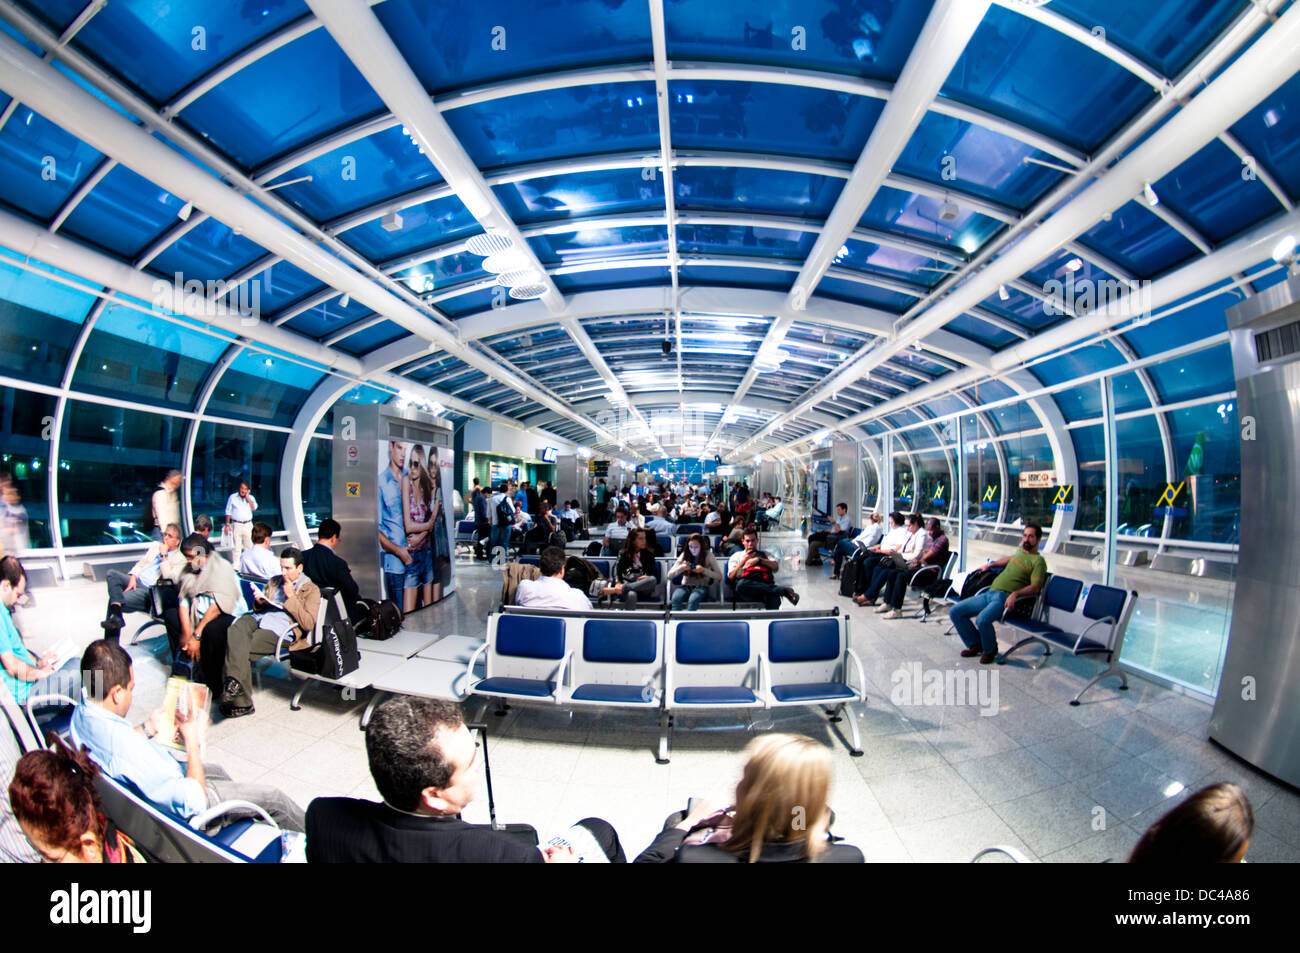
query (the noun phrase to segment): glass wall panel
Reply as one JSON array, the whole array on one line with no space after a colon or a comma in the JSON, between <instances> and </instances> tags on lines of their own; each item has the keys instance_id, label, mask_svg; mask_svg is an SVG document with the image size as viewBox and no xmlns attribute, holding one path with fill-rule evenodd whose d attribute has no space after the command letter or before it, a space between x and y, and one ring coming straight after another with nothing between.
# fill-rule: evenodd
<instances>
[{"instance_id":1,"label":"glass wall panel","mask_svg":"<svg viewBox=\"0 0 1300 953\"><path fill-rule=\"evenodd\" d=\"M998 452L996 446L988 440L988 433L975 415L966 415L962 420L965 443L967 518L972 521L996 522L1005 490L998 461Z\"/></svg>"},{"instance_id":2,"label":"glass wall panel","mask_svg":"<svg viewBox=\"0 0 1300 953\"><path fill-rule=\"evenodd\" d=\"M56 402L55 397L7 388L0 388L0 474L7 476L17 494L16 498L0 501L8 504L10 512L0 516L0 543L8 553L18 553L33 548L51 547L49 530L47 466Z\"/></svg>"},{"instance_id":3,"label":"glass wall panel","mask_svg":"<svg viewBox=\"0 0 1300 953\"><path fill-rule=\"evenodd\" d=\"M1171 532L1173 538L1216 543L1237 543L1240 511L1240 452L1239 427L1234 400L1225 403L1209 404L1177 410L1167 414L1173 445L1176 478L1185 484L1173 502L1175 517Z\"/></svg>"},{"instance_id":4,"label":"glass wall panel","mask_svg":"<svg viewBox=\"0 0 1300 953\"><path fill-rule=\"evenodd\" d=\"M863 494L861 504L862 510L867 513L874 511L878 499L880 482L879 473L875 464L870 456L862 453L862 476ZM865 526L865 520L860 524ZM857 520L854 525L859 525Z\"/></svg>"},{"instance_id":5,"label":"glass wall panel","mask_svg":"<svg viewBox=\"0 0 1300 953\"><path fill-rule=\"evenodd\" d=\"M302 473L301 490L304 519L309 528L316 528L322 520L330 516L332 511L332 454L333 442L329 439L313 438L309 443Z\"/></svg>"},{"instance_id":6,"label":"glass wall panel","mask_svg":"<svg viewBox=\"0 0 1300 953\"><path fill-rule=\"evenodd\" d=\"M914 466L911 455L900 452L894 452L894 491L895 497L891 509L905 513L912 512L916 492ZM896 447L899 438L896 434L893 441Z\"/></svg>"},{"instance_id":7,"label":"glass wall panel","mask_svg":"<svg viewBox=\"0 0 1300 953\"><path fill-rule=\"evenodd\" d=\"M73 387L80 391L187 410L193 409L198 392L212 364L226 348L223 341L149 314L119 305L110 305L100 314L81 354L73 378Z\"/></svg>"},{"instance_id":8,"label":"glass wall panel","mask_svg":"<svg viewBox=\"0 0 1300 953\"><path fill-rule=\"evenodd\" d=\"M206 408L206 413L215 416L226 416L280 425L290 425L297 412L323 375L317 370L287 359L247 350L237 357L223 375Z\"/></svg>"},{"instance_id":9,"label":"glass wall panel","mask_svg":"<svg viewBox=\"0 0 1300 953\"><path fill-rule=\"evenodd\" d=\"M169 469L182 467L186 419L75 400L67 403L61 432L58 483L61 537L65 546L105 545L148 540L149 498Z\"/></svg>"},{"instance_id":10,"label":"glass wall panel","mask_svg":"<svg viewBox=\"0 0 1300 953\"><path fill-rule=\"evenodd\" d=\"M917 488L913 504L910 511L934 516L947 517L953 493L953 483L947 455L941 451L925 451L914 454Z\"/></svg>"},{"instance_id":11,"label":"glass wall panel","mask_svg":"<svg viewBox=\"0 0 1300 953\"><path fill-rule=\"evenodd\" d=\"M1105 465L1104 432L1101 424L1069 430L1069 435L1073 442L1079 473L1079 484L1076 490L1076 530L1105 532Z\"/></svg>"},{"instance_id":12,"label":"glass wall panel","mask_svg":"<svg viewBox=\"0 0 1300 953\"><path fill-rule=\"evenodd\" d=\"M191 484L193 512L196 516L205 513L211 517L216 531L224 522L225 505L229 495L237 491L240 480L247 481L258 504L253 519L269 524L276 531L284 529L279 506L279 470L286 440L284 433L205 422L199 426L192 465Z\"/></svg>"},{"instance_id":13,"label":"glass wall panel","mask_svg":"<svg viewBox=\"0 0 1300 953\"><path fill-rule=\"evenodd\" d=\"M1116 421L1119 523L1119 535L1160 536L1160 520L1154 512L1165 490L1165 468L1163 450L1158 425L1153 415Z\"/></svg>"},{"instance_id":14,"label":"glass wall panel","mask_svg":"<svg viewBox=\"0 0 1300 953\"><path fill-rule=\"evenodd\" d=\"M1007 462L1008 477L1004 521L1025 523L1038 522L1047 533L1054 516L1053 506L1060 489L1058 485L1065 476L1060 473L1046 434L1040 433L1011 437L1001 443ZM1034 475L1052 473L1051 479L1045 481ZM1025 406L1025 411L1033 416L1032 412ZM1045 482L1050 485L1036 485Z\"/></svg>"}]
</instances>

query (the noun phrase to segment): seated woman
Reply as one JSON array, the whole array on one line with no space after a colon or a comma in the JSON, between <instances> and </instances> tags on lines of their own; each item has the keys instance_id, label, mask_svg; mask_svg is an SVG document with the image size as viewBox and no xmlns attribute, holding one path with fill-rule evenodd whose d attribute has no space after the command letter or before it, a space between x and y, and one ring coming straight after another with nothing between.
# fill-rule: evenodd
<instances>
[{"instance_id":1,"label":"seated woman","mask_svg":"<svg viewBox=\"0 0 1300 953\"><path fill-rule=\"evenodd\" d=\"M722 811L704 804L685 816L671 815L662 833L635 861L639 863L686 862L690 863L789 862L864 863L863 853L854 846L831 844L828 831L831 819L828 798L831 780L831 754L825 746L805 736L777 733L757 737L746 747L747 762L735 795L735 805Z\"/></svg>"},{"instance_id":2,"label":"seated woman","mask_svg":"<svg viewBox=\"0 0 1300 953\"><path fill-rule=\"evenodd\" d=\"M84 752L75 752L57 738L54 749L29 752L19 760L8 790L13 813L29 843L49 863L142 863L146 860L134 846L133 842L102 815L100 797L94 785L99 769Z\"/></svg>"},{"instance_id":3,"label":"seated woman","mask_svg":"<svg viewBox=\"0 0 1300 953\"><path fill-rule=\"evenodd\" d=\"M1254 827L1253 811L1247 797L1236 784L1220 783L1202 789L1189 797L1154 823L1136 844L1129 858L1129 863L1193 866L1215 863L1240 863L1247 852Z\"/></svg>"},{"instance_id":4,"label":"seated woman","mask_svg":"<svg viewBox=\"0 0 1300 953\"><path fill-rule=\"evenodd\" d=\"M647 548L645 531L641 529L629 529L626 541L616 565L615 572L616 584L602 589L601 598L621 598L625 608L635 609L639 598L648 598L655 590L658 584L653 568L653 558Z\"/></svg>"},{"instance_id":5,"label":"seated woman","mask_svg":"<svg viewBox=\"0 0 1300 953\"><path fill-rule=\"evenodd\" d=\"M673 593L671 603L674 611L696 611L708 592L710 584L721 579L722 571L709 546L707 538L697 533L689 536L682 553L667 575L669 580L681 577L681 585Z\"/></svg>"},{"instance_id":6,"label":"seated woman","mask_svg":"<svg viewBox=\"0 0 1300 953\"><path fill-rule=\"evenodd\" d=\"M743 538L747 523L745 514L737 513L732 522L728 533L722 540L719 546L719 554L728 557L743 547Z\"/></svg>"}]
</instances>

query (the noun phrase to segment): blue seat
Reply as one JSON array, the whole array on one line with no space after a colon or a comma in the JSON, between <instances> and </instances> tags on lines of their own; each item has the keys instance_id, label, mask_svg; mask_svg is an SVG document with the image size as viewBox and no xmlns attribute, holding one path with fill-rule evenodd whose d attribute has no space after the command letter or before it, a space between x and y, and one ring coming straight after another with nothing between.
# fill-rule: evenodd
<instances>
[{"instance_id":1,"label":"blue seat","mask_svg":"<svg viewBox=\"0 0 1300 953\"><path fill-rule=\"evenodd\" d=\"M854 756L862 756L862 747L856 714L846 706L852 701L865 701L865 677L860 660L849 646L847 617L832 616L816 618L777 620L753 623L766 628L766 655L760 661L764 701L769 707L822 705L829 706L831 721L839 721L847 712L852 735L850 750ZM857 689L850 682L850 672L856 675Z\"/></svg>"},{"instance_id":2,"label":"blue seat","mask_svg":"<svg viewBox=\"0 0 1300 953\"><path fill-rule=\"evenodd\" d=\"M572 657L567 647L566 620L560 617L503 614L495 614L489 618L487 637L484 643L469 659L466 668L466 679L472 693L502 698L559 700L558 687L563 684L565 671ZM473 682L474 667L479 656L487 652L486 678Z\"/></svg>"},{"instance_id":3,"label":"blue seat","mask_svg":"<svg viewBox=\"0 0 1300 953\"><path fill-rule=\"evenodd\" d=\"M754 707L762 704L755 690L757 686L757 658L749 621L676 621L670 622L666 671L666 706L670 708L683 707Z\"/></svg>"},{"instance_id":4,"label":"blue seat","mask_svg":"<svg viewBox=\"0 0 1300 953\"><path fill-rule=\"evenodd\" d=\"M709 707L732 705L752 706L758 703L757 696L748 688L737 686L701 686L674 688L673 701L679 705L689 705Z\"/></svg>"}]
</instances>

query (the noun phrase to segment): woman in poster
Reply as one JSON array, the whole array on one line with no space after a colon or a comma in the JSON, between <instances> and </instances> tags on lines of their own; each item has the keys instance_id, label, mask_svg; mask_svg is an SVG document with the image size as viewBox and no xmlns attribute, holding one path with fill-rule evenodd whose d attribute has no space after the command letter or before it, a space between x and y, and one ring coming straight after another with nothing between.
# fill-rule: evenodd
<instances>
[{"instance_id":1,"label":"woman in poster","mask_svg":"<svg viewBox=\"0 0 1300 953\"><path fill-rule=\"evenodd\" d=\"M439 601L443 596L443 588L451 582L452 551L449 540L443 488L437 449L430 447L429 469L433 484L433 508L432 529L434 545L433 550L433 602Z\"/></svg>"},{"instance_id":2,"label":"woman in poster","mask_svg":"<svg viewBox=\"0 0 1300 953\"><path fill-rule=\"evenodd\" d=\"M401 484L407 547L412 560L406 568L402 610L404 614L415 611L417 603L417 588L425 606L435 601L433 581L433 557L431 545L431 532L433 525L432 502L434 498L433 481L425 464L425 450L419 445L412 445Z\"/></svg>"}]
</instances>

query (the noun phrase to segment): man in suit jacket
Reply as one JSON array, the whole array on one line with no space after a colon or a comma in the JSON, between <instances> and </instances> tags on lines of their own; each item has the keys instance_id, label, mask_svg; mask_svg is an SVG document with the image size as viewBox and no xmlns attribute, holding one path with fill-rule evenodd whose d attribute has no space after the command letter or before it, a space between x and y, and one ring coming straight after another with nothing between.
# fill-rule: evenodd
<instances>
[{"instance_id":1,"label":"man in suit jacket","mask_svg":"<svg viewBox=\"0 0 1300 953\"><path fill-rule=\"evenodd\" d=\"M539 848L514 835L463 821L459 816L475 795L478 747L458 705L453 702L396 695L377 708L366 730L366 745L371 774L383 802L338 797L313 799L307 811L307 856L309 862L518 863L574 862L578 858L570 848L561 846ZM611 825L596 818L580 821L612 862L626 860Z\"/></svg>"},{"instance_id":2,"label":"man in suit jacket","mask_svg":"<svg viewBox=\"0 0 1300 953\"><path fill-rule=\"evenodd\" d=\"M164 529L161 542L152 542L146 552L127 574L111 569L106 575L109 604L105 620L101 624L109 641L116 641L124 624L124 611L149 612L152 602L152 590L162 578L177 583L186 566L186 561L180 550L181 532L179 524L171 523Z\"/></svg>"},{"instance_id":3,"label":"man in suit jacket","mask_svg":"<svg viewBox=\"0 0 1300 953\"><path fill-rule=\"evenodd\" d=\"M358 586L350 571L348 563L336 554L334 550L338 543L341 531L340 523L329 517L320 523L317 544L302 552L304 572L320 588L335 588L341 593L350 619L357 619L359 612L358 601L360 597Z\"/></svg>"}]
</instances>

